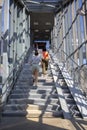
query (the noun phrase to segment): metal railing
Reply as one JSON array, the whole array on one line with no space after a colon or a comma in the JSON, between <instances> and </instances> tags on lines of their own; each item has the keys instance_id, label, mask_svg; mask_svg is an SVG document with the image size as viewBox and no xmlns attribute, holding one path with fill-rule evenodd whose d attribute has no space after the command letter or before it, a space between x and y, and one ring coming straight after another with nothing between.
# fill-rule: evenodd
<instances>
[{"instance_id":1,"label":"metal railing","mask_svg":"<svg viewBox=\"0 0 87 130\"><path fill-rule=\"evenodd\" d=\"M76 52L77 51L85 44L87 43L87 41L86 41L80 45L76 50L69 55L63 50L60 48L58 48L54 47L54 51L55 49L53 56L53 57L56 56L58 60L58 61L63 63L63 67L67 67L66 68L68 72L72 78L75 85L76 86L80 88L85 96L87 96L87 87L81 84L83 83L81 82L85 83L85 79L83 75L82 74L82 73L86 73L86 71L87 69L85 70L82 68L87 68L87 66L87 64L84 64L80 66L77 62L76 64L76 61L72 58L73 56ZM63 55L63 57L61 57L61 52Z\"/></svg>"},{"instance_id":2,"label":"metal railing","mask_svg":"<svg viewBox=\"0 0 87 130\"><path fill-rule=\"evenodd\" d=\"M0 98L1 102L0 101L0 106L4 106L12 89L14 86L18 77L25 62L27 56L27 52L25 51L13 66L15 66L13 68L4 82L5 83L0 84L2 85L2 93Z\"/></svg>"}]
</instances>

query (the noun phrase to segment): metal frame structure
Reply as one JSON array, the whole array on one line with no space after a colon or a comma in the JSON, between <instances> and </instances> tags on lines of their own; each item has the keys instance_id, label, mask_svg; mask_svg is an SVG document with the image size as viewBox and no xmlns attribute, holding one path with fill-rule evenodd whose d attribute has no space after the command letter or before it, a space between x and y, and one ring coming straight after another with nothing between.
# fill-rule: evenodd
<instances>
[{"instance_id":1,"label":"metal frame structure","mask_svg":"<svg viewBox=\"0 0 87 130\"><path fill-rule=\"evenodd\" d=\"M63 62L68 71L73 79L76 85L77 86L82 88L85 93L87 90L86 83L87 73L87 15L83 16L79 15L78 11L76 11L80 8L83 8L86 12L87 8L87 1L85 0L71 0L64 4L59 4L60 8L58 7L55 13L54 21L54 25L52 30L51 33L51 47L58 60L58 62ZM30 14L28 11L27 6L25 6L25 0L24 3L20 0L19 1L15 0L4 0L1 12L0 13L3 17L2 18L3 23L1 24L3 25L0 34L0 69L2 66L2 73L0 72L1 85L4 85L3 89L2 94L6 91L7 91L7 87L11 83L6 82L6 84L5 85L4 83L8 77L13 81L16 79L17 74L19 67L22 63L29 49L30 49L31 44L30 19ZM3 100L3 102L7 95L7 93L5 93ZM10 78L10 74L11 72L11 76ZM84 58L85 62L83 60ZM58 2L60 1L55 1Z\"/></svg>"},{"instance_id":2,"label":"metal frame structure","mask_svg":"<svg viewBox=\"0 0 87 130\"><path fill-rule=\"evenodd\" d=\"M57 57L59 62L64 62L64 63L68 70L71 75L72 76L75 83L78 83L78 87L79 85L83 90L84 92L87 91L86 87L86 83L85 81L86 75L85 70L87 73L87 58L86 54L87 52L86 48L87 44L87 30L86 32L87 26L87 15L84 16L84 17L80 15L79 14L77 10L80 8L84 8L85 12L87 9L86 3L87 1L85 0L81 1L83 2L77 0L73 0L67 4L56 14L55 19L55 23L52 33L51 31L52 36L51 38L52 48L54 52ZM56 43L55 41L56 38ZM85 59L85 63L84 61Z\"/></svg>"},{"instance_id":3,"label":"metal frame structure","mask_svg":"<svg viewBox=\"0 0 87 130\"><path fill-rule=\"evenodd\" d=\"M2 38L1 43L2 47L0 46L0 51L1 49L2 48L2 55L0 52L0 59L2 59L2 62L0 62L0 69L2 70L2 74L0 71L1 80L2 79L0 83L1 85L2 94L3 98L2 97L2 102L4 102L7 97L9 89L10 91L11 89L9 88L13 86L9 86L16 80L18 74L19 68L21 65L30 47L30 16L27 10L24 5L23 5L15 0L4 0L2 4L2 8L1 12L2 18L2 23L1 21L2 27L1 32L3 40ZM8 78L8 82L7 80ZM8 85L9 87L7 87Z\"/></svg>"}]
</instances>

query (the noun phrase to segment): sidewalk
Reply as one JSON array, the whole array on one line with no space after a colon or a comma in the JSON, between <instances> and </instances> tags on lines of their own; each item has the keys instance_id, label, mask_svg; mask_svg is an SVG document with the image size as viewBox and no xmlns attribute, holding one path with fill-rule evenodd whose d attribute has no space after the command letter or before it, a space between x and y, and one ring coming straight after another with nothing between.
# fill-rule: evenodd
<instances>
[{"instance_id":1,"label":"sidewalk","mask_svg":"<svg viewBox=\"0 0 87 130\"><path fill-rule=\"evenodd\" d=\"M68 120L59 118L27 118L29 119L22 117L6 117L8 118L4 117L6 118L2 118L2 120L0 124L0 130L87 130L87 121L79 120L80 119L76 120L70 120L72 121Z\"/></svg>"}]
</instances>

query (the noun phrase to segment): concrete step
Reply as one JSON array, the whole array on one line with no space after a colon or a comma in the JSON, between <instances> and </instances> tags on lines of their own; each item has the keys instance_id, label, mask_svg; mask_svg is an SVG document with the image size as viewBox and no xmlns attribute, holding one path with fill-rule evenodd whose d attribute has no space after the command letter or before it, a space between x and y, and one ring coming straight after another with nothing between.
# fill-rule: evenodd
<instances>
[{"instance_id":1,"label":"concrete step","mask_svg":"<svg viewBox=\"0 0 87 130\"><path fill-rule=\"evenodd\" d=\"M67 89L62 89L63 93L65 94L66 93L70 93L69 89L65 88Z\"/></svg>"},{"instance_id":2,"label":"concrete step","mask_svg":"<svg viewBox=\"0 0 87 130\"><path fill-rule=\"evenodd\" d=\"M50 89L51 90L56 88L51 84L47 84L47 82L44 86L40 83L38 83L38 85L37 89L44 89L42 90L46 89ZM14 90L19 88L22 89L31 89L35 86L31 85L27 85L29 84L23 85L24 84L20 85L16 85L14 88Z\"/></svg>"},{"instance_id":3,"label":"concrete step","mask_svg":"<svg viewBox=\"0 0 87 130\"><path fill-rule=\"evenodd\" d=\"M75 102L73 98L66 98L67 104L75 104Z\"/></svg>"},{"instance_id":4,"label":"concrete step","mask_svg":"<svg viewBox=\"0 0 87 130\"><path fill-rule=\"evenodd\" d=\"M32 94L34 93L26 94L27 93L23 94L25 93L20 94L22 93L14 94L16 93L10 95L11 100L12 99L25 98L35 98L33 99L38 98L46 99L51 98L52 98L56 99L54 98L58 99L58 94L37 94L39 93Z\"/></svg>"},{"instance_id":5,"label":"concrete step","mask_svg":"<svg viewBox=\"0 0 87 130\"><path fill-rule=\"evenodd\" d=\"M69 93L64 93L65 98L73 98L71 94Z\"/></svg>"},{"instance_id":6,"label":"concrete step","mask_svg":"<svg viewBox=\"0 0 87 130\"><path fill-rule=\"evenodd\" d=\"M27 111L23 110L11 111L5 110L7 111L4 111L2 115L5 116L25 116L29 118L29 117L33 118L38 117L46 117L44 118L48 117L52 117L50 118L57 117L63 117L62 109L61 111L49 112L51 111L46 111L42 110L44 111L38 110L25 110Z\"/></svg>"},{"instance_id":7,"label":"concrete step","mask_svg":"<svg viewBox=\"0 0 87 130\"><path fill-rule=\"evenodd\" d=\"M19 78L17 81L17 83L21 82L25 82L30 80L31 79L33 78L30 76L25 77L25 75L23 78Z\"/></svg>"},{"instance_id":8,"label":"concrete step","mask_svg":"<svg viewBox=\"0 0 87 130\"><path fill-rule=\"evenodd\" d=\"M67 85L61 85L61 88L64 89L69 89Z\"/></svg>"},{"instance_id":9,"label":"concrete step","mask_svg":"<svg viewBox=\"0 0 87 130\"><path fill-rule=\"evenodd\" d=\"M60 100L52 98L45 100L47 99L43 99L35 98L37 99L31 98L24 98L18 99L20 98L16 99L9 99L8 104L12 104L10 103L15 104L25 104L23 103L30 104L36 104L40 103L39 104L41 103L45 104L46 103L50 104L53 103L57 104L59 101Z\"/></svg>"},{"instance_id":10,"label":"concrete step","mask_svg":"<svg viewBox=\"0 0 87 130\"><path fill-rule=\"evenodd\" d=\"M27 110L25 109L32 110L40 110L53 111L60 111L61 109L60 105L56 104L57 105L53 104L55 105L50 104L52 105L48 104L50 105L46 104L44 105L40 105L26 104L7 104L4 108L3 110L5 111L6 110L10 111L15 110L13 111L22 110Z\"/></svg>"},{"instance_id":11,"label":"concrete step","mask_svg":"<svg viewBox=\"0 0 87 130\"><path fill-rule=\"evenodd\" d=\"M39 88L37 89L34 85L31 90L30 88L28 89L22 89L18 88L13 90L12 93L17 93L15 94L20 93L34 93L43 94L52 93L56 93L56 92L55 88L54 90L48 89L44 89L46 88L40 89Z\"/></svg>"}]
</instances>

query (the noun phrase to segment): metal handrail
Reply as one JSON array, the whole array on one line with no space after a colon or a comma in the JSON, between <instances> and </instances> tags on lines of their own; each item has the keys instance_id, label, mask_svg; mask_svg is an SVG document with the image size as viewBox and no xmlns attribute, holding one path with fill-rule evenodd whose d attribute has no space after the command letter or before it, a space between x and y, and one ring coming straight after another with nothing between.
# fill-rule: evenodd
<instances>
[{"instance_id":1,"label":"metal handrail","mask_svg":"<svg viewBox=\"0 0 87 130\"><path fill-rule=\"evenodd\" d=\"M13 86L14 86L14 84L17 78L17 74L15 80L10 80L11 79L11 77L13 78L14 75L12 75L14 73L14 70L16 70L17 69L16 67L13 67L13 68L8 76L4 82L4 83L2 83L2 89L3 87L6 86L6 88L5 91L2 93L1 98L5 95L7 91L6 100L7 100L7 97L8 97ZM20 57L18 61L15 65L12 66L15 66L18 65L18 70L17 73L20 71L21 68L22 68L22 66L23 65L26 57L26 51ZM5 104L6 101L1 102L2 106ZM23 59L22 61L20 60ZM20 63L20 61L22 62ZM9 81L11 81L9 82ZM9 84L11 84L9 85ZM12 76L11 75L12 75Z\"/></svg>"},{"instance_id":2,"label":"metal handrail","mask_svg":"<svg viewBox=\"0 0 87 130\"><path fill-rule=\"evenodd\" d=\"M87 65L87 64L84 64L80 66L71 58L77 50L81 48L83 45L87 43L87 40L81 44L74 52L69 55L65 52L63 52L65 51L61 49L61 50L56 48L55 46L54 46L56 50L56 53L53 54L53 57L57 54L59 53L60 55L60 51L64 53L65 56L66 54L66 58L67 59L63 60L63 68L69 59L70 60L78 67L74 68L72 66L71 72L71 76L73 79L72 74L72 72L75 73L77 69L78 70L80 71L81 69L84 73L85 71L81 68L85 65ZM82 89L83 92L86 96L86 94L83 89L80 83L79 82L78 80L77 82L74 76L73 82L74 80L74 84L78 85L78 88L79 86L81 90ZM82 78L80 79L85 80L83 76L81 75L79 76ZM78 84L76 83L78 82Z\"/></svg>"},{"instance_id":3,"label":"metal handrail","mask_svg":"<svg viewBox=\"0 0 87 130\"><path fill-rule=\"evenodd\" d=\"M62 50L61 50L68 58L67 57L64 63L65 64L69 58L75 65L77 65L77 66L74 70L75 72L78 68L80 71L82 67L77 64L73 59L67 55L67 53ZM84 79L82 76L80 77L83 79ZM83 69L82 71L84 71Z\"/></svg>"},{"instance_id":4,"label":"metal handrail","mask_svg":"<svg viewBox=\"0 0 87 130\"><path fill-rule=\"evenodd\" d=\"M2 82L2 86L4 86L8 80L11 74L12 74L16 67L13 67L13 68L4 82L3 84ZM15 65L15 66L19 64L19 62L23 56L25 54L22 54L18 61Z\"/></svg>"},{"instance_id":5,"label":"metal handrail","mask_svg":"<svg viewBox=\"0 0 87 130\"><path fill-rule=\"evenodd\" d=\"M71 58L76 52L77 51L85 44L87 44L87 40L80 45L78 47L75 51L74 49L74 53L73 51L69 56L66 52L63 51L65 50L61 50L67 57L65 61L63 62L65 62L69 59L71 59L76 66L77 64L77 68L81 68L85 65L87 65L87 64L84 64L80 66ZM53 56L54 56L58 53L59 53L60 48L61 47L57 48L54 46L56 49L56 51Z\"/></svg>"}]
</instances>

